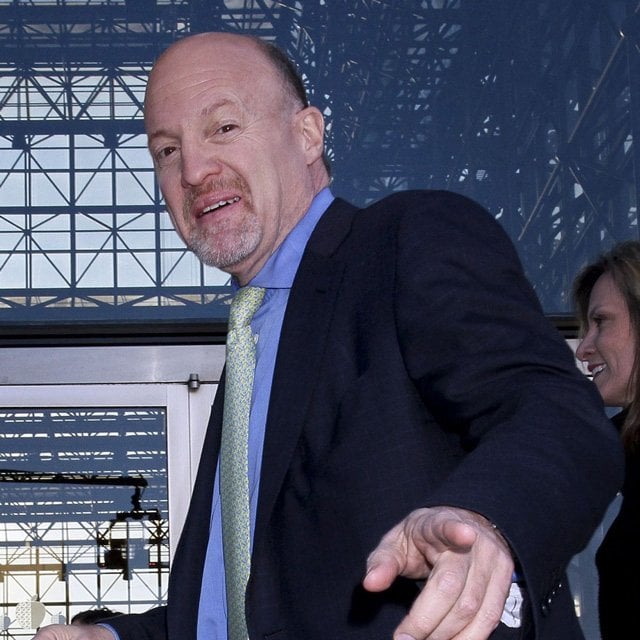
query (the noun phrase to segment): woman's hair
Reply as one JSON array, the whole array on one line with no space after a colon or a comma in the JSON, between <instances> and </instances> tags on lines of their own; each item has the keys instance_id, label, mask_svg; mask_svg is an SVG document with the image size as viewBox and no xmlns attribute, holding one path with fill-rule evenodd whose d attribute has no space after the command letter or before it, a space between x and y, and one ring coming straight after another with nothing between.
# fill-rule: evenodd
<instances>
[{"instance_id":1,"label":"woman's hair","mask_svg":"<svg viewBox=\"0 0 640 640\"><path fill-rule=\"evenodd\" d=\"M603 274L608 273L620 292L626 304L635 338L635 346L634 363L628 386L632 400L626 410L626 415L621 432L624 444L630 450L640 444L640 241L626 241L617 244L607 252L603 254L594 262L583 268L575 279L573 286L573 299L580 328L581 335L585 334L588 328L588 310L591 293L596 282Z\"/></svg>"}]
</instances>

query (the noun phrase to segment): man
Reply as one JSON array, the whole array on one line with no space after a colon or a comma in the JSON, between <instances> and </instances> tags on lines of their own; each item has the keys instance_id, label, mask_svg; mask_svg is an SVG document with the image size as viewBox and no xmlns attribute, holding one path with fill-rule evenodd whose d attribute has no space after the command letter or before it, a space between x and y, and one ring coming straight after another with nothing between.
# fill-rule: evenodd
<instances>
[{"instance_id":1,"label":"man","mask_svg":"<svg viewBox=\"0 0 640 640\"><path fill-rule=\"evenodd\" d=\"M323 117L307 103L300 80L279 52L247 36L215 33L192 36L173 45L159 58L148 80L144 119L159 184L179 235L203 261L231 273L238 288L265 287L264 301L250 324L258 337L249 438L252 546L245 610L249 638L277 640L513 638L569 640L581 638L564 572L571 557L585 545L621 481L622 455L596 393L575 367L573 356L541 312L508 239L493 218L472 201L446 192L412 192L394 195L362 211L332 196L323 151ZM167 607L108 621L121 640L227 638L218 470L224 390L216 396L190 510L172 568ZM107 627L50 627L38 632L37 640L112 640Z\"/></svg>"}]
</instances>

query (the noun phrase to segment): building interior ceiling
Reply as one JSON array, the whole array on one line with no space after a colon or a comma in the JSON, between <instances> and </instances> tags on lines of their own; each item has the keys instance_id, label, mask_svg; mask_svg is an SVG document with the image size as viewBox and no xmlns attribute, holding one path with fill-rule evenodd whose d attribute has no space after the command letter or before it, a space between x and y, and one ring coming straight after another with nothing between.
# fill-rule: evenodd
<instances>
[{"instance_id":1,"label":"building interior ceiling","mask_svg":"<svg viewBox=\"0 0 640 640\"><path fill-rule=\"evenodd\" d=\"M579 267L615 241L637 236L636 126L638 122L639 17L637 0L509 0L359 0L332 2L321 0L84 0L0 1L0 157L0 256L0 325L113 322L170 321L226 318L229 285L225 275L201 268L174 238L146 156L142 117L144 82L154 58L171 42L186 35L212 29L255 34L276 42L294 58L307 82L311 98L327 116L327 153L332 161L334 193L363 205L396 190L417 188L450 189L469 195L486 206L510 234L547 314L570 314L569 285Z\"/></svg>"}]
</instances>

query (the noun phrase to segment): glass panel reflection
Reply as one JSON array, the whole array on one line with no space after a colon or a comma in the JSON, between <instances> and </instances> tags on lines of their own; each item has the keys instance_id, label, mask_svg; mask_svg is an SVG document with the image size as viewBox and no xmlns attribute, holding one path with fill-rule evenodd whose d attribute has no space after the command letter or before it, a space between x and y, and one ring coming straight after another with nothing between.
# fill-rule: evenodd
<instances>
[{"instance_id":1,"label":"glass panel reflection","mask_svg":"<svg viewBox=\"0 0 640 640\"><path fill-rule=\"evenodd\" d=\"M34 600L45 605L44 625L61 618L69 620L74 614L87 609L106 606L117 611L142 611L164 601L169 562L168 517L166 469L166 418L164 408L119 408L13 409L0 411L0 578L3 608L13 637L31 637L33 632L22 626L29 617L23 614Z\"/></svg>"}]
</instances>

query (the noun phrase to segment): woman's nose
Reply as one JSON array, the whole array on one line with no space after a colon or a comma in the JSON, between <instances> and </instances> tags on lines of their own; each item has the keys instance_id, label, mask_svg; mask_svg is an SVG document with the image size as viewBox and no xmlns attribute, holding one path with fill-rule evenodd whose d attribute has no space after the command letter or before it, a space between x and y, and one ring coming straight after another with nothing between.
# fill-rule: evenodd
<instances>
[{"instance_id":1,"label":"woman's nose","mask_svg":"<svg viewBox=\"0 0 640 640\"><path fill-rule=\"evenodd\" d=\"M580 341L576 350L576 355L579 360L583 361L587 360L590 355L594 352L593 343L593 339L590 332Z\"/></svg>"}]
</instances>

